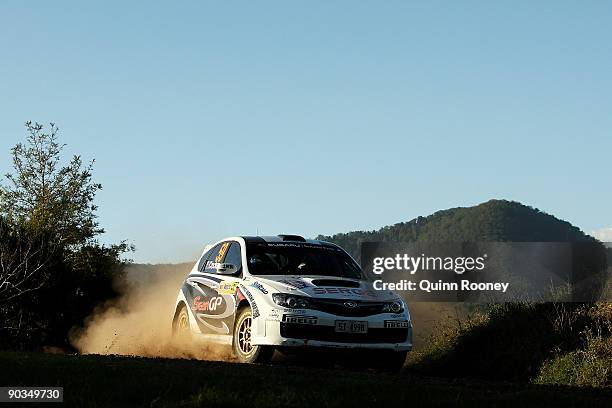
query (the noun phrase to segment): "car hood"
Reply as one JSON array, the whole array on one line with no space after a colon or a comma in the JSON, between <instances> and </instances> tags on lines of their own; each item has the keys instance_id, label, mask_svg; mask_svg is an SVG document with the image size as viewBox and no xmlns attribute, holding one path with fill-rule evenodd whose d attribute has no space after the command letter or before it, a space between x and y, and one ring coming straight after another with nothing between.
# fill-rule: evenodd
<instances>
[{"instance_id":1,"label":"car hood","mask_svg":"<svg viewBox=\"0 0 612 408\"><path fill-rule=\"evenodd\" d=\"M400 296L390 291L379 291L374 289L372 282L359 280L326 276L273 275L252 277L253 279L279 292L319 298L350 299L368 301L386 301L396 299Z\"/></svg>"}]
</instances>

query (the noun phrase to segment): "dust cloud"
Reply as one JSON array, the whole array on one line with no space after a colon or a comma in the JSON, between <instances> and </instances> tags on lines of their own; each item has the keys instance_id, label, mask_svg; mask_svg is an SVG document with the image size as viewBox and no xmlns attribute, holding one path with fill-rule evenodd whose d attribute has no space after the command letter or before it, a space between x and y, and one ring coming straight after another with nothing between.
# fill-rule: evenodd
<instances>
[{"instance_id":1,"label":"dust cloud","mask_svg":"<svg viewBox=\"0 0 612 408\"><path fill-rule=\"evenodd\" d=\"M71 343L81 354L112 354L154 357L183 358L210 360L232 360L230 347L205 345L172 336L172 321L177 293L181 283L191 268L191 264L155 265L136 265L128 265L124 278L114 283L120 294L119 298L102 304L87 318L84 328L73 330L70 334Z\"/></svg>"},{"instance_id":2,"label":"dust cloud","mask_svg":"<svg viewBox=\"0 0 612 408\"><path fill-rule=\"evenodd\" d=\"M86 321L84 328L73 330L70 334L71 343L81 354L112 354L154 357L181 358L234 361L229 347L209 345L173 338L171 326L178 289L191 267L191 264L147 265L135 264L127 267L124 278L114 284L120 294L119 298L99 305ZM425 303L408 303L415 328L413 341L416 350L429 342L429 337L439 326L442 321L461 321L465 314L456 304Z\"/></svg>"}]
</instances>

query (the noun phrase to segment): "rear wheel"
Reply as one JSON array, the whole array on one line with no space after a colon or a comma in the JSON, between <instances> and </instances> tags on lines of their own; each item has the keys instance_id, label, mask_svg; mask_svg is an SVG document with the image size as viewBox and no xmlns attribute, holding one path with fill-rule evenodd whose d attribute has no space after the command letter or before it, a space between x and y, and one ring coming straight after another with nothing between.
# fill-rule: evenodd
<instances>
[{"instance_id":1,"label":"rear wheel","mask_svg":"<svg viewBox=\"0 0 612 408\"><path fill-rule=\"evenodd\" d=\"M238 313L234 329L233 340L233 347L234 353L239 360L240 361L246 363L266 363L270 361L274 350L271 346L253 345L251 341L252 313L250 308L243 308Z\"/></svg>"},{"instance_id":2,"label":"rear wheel","mask_svg":"<svg viewBox=\"0 0 612 408\"><path fill-rule=\"evenodd\" d=\"M183 304L180 308L178 313L175 318L173 322L173 335L180 339L189 339L191 335L189 317L186 306Z\"/></svg>"}]
</instances>

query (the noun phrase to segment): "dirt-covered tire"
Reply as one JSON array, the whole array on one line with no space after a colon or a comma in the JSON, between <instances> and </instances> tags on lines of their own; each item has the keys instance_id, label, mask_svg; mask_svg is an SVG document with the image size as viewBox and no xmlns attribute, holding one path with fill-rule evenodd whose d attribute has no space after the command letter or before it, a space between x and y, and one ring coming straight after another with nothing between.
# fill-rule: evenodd
<instances>
[{"instance_id":1,"label":"dirt-covered tire","mask_svg":"<svg viewBox=\"0 0 612 408\"><path fill-rule=\"evenodd\" d=\"M233 337L233 350L234 354L240 362L249 363L266 363L270 361L274 351L273 347L268 346L254 345L251 344L251 335L252 313L250 308L244 307L238 312L235 323Z\"/></svg>"},{"instance_id":2,"label":"dirt-covered tire","mask_svg":"<svg viewBox=\"0 0 612 408\"><path fill-rule=\"evenodd\" d=\"M178 339L191 339L191 334L189 316L186 306L183 303L180 307L174 318L172 326L172 332L174 337Z\"/></svg>"}]
</instances>

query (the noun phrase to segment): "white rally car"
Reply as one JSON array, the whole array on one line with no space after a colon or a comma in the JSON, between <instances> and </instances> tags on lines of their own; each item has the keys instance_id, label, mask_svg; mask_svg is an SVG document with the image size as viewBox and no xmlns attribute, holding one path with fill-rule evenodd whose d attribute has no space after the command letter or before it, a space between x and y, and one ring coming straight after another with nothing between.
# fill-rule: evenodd
<instances>
[{"instance_id":1,"label":"white rally car","mask_svg":"<svg viewBox=\"0 0 612 408\"><path fill-rule=\"evenodd\" d=\"M393 292L375 290L358 265L344 250L332 243L307 239L294 235L281 235L274 237L231 237L208 246L185 280L179 291L173 318L174 333L197 339L231 345L237 358L244 362L267 362L275 349L286 350L290 348L346 348L363 350L369 361L375 360L385 368L395 370L400 369L412 344L412 324L406 303Z\"/></svg>"}]
</instances>

